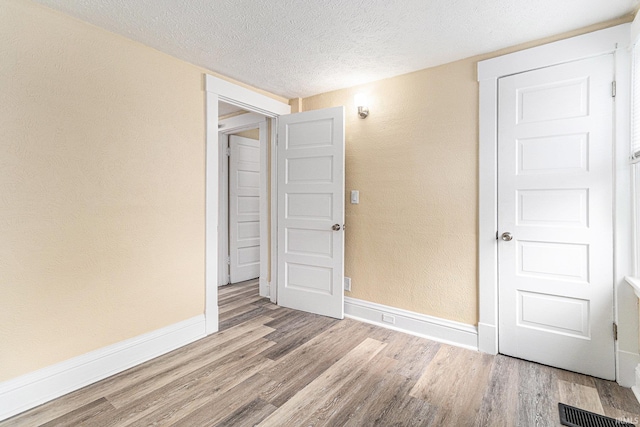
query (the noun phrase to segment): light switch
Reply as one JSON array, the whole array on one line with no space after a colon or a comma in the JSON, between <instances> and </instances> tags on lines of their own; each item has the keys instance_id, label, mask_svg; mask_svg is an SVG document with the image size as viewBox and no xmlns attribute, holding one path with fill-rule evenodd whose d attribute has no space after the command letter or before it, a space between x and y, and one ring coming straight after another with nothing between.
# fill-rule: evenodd
<instances>
[{"instance_id":1,"label":"light switch","mask_svg":"<svg viewBox=\"0 0 640 427\"><path fill-rule=\"evenodd\" d=\"M351 204L358 204L359 202L359 191L357 190L352 190L351 193L351 200L350 198Z\"/></svg>"}]
</instances>

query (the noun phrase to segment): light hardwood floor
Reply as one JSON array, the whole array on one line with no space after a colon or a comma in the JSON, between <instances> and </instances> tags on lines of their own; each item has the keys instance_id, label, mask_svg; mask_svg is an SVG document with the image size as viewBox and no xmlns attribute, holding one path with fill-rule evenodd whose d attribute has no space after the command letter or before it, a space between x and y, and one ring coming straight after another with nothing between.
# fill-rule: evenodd
<instances>
[{"instance_id":1,"label":"light hardwood floor","mask_svg":"<svg viewBox=\"0 0 640 427\"><path fill-rule=\"evenodd\" d=\"M439 343L348 319L340 321L279 307L258 296L257 281L220 288L221 332L2 422L0 426L235 426L480 426L559 426L557 403L561 402L612 417L625 417L627 421L638 420L640 407L631 391L614 383L499 355L493 356Z\"/></svg>"}]
</instances>

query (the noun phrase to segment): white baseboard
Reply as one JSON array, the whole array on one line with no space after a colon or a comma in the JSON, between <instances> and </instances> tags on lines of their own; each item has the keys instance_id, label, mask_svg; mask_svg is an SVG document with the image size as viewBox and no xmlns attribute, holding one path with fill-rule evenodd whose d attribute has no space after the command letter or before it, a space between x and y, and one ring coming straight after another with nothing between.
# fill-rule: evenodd
<instances>
[{"instance_id":1,"label":"white baseboard","mask_svg":"<svg viewBox=\"0 0 640 427\"><path fill-rule=\"evenodd\" d=\"M498 353L498 339L497 330L496 326L484 323L478 322L478 348L481 352L490 354L495 355Z\"/></svg>"},{"instance_id":2,"label":"white baseboard","mask_svg":"<svg viewBox=\"0 0 640 427\"><path fill-rule=\"evenodd\" d=\"M640 402L640 364L636 366L635 371L635 384L631 388L637 400Z\"/></svg>"},{"instance_id":3,"label":"white baseboard","mask_svg":"<svg viewBox=\"0 0 640 427\"><path fill-rule=\"evenodd\" d=\"M640 386L637 382L637 368L640 363L640 355L636 353L618 350L617 381L618 384L624 387Z\"/></svg>"},{"instance_id":4,"label":"white baseboard","mask_svg":"<svg viewBox=\"0 0 640 427\"><path fill-rule=\"evenodd\" d=\"M205 315L200 315L155 331L114 344L4 382L0 384L0 421L20 413L51 400L159 356L197 340L205 336Z\"/></svg>"},{"instance_id":5,"label":"white baseboard","mask_svg":"<svg viewBox=\"0 0 640 427\"><path fill-rule=\"evenodd\" d=\"M437 341L478 351L478 333L477 328L471 325L430 316L349 297L345 297L345 316L369 323ZM384 319L393 320L394 324L384 320Z\"/></svg>"},{"instance_id":6,"label":"white baseboard","mask_svg":"<svg viewBox=\"0 0 640 427\"><path fill-rule=\"evenodd\" d=\"M210 304L206 306L205 319L205 334L208 335L218 332L219 328L219 307L217 304L217 297L214 304Z\"/></svg>"},{"instance_id":7,"label":"white baseboard","mask_svg":"<svg viewBox=\"0 0 640 427\"><path fill-rule=\"evenodd\" d=\"M260 276L259 281L259 295L263 297L269 298L270 296L269 290L270 292L269 284L266 279L262 276Z\"/></svg>"}]
</instances>

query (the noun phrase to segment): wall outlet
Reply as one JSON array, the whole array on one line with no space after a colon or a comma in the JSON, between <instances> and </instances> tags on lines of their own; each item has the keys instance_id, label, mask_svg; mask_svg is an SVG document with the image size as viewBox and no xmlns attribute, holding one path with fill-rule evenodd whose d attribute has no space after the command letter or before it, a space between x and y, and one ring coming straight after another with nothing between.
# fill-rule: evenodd
<instances>
[{"instance_id":1,"label":"wall outlet","mask_svg":"<svg viewBox=\"0 0 640 427\"><path fill-rule=\"evenodd\" d=\"M387 314L383 314L382 317L382 321L387 323L394 324L395 324L395 316Z\"/></svg>"},{"instance_id":2,"label":"wall outlet","mask_svg":"<svg viewBox=\"0 0 640 427\"><path fill-rule=\"evenodd\" d=\"M348 277L344 277L344 290L347 291L351 291L351 278Z\"/></svg>"}]
</instances>

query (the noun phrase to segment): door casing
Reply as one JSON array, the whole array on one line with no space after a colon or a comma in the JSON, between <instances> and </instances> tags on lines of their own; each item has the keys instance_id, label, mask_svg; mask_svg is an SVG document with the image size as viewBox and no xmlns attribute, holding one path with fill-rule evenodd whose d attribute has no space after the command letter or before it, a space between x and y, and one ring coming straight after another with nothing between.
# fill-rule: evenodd
<instances>
[{"instance_id":1,"label":"door casing","mask_svg":"<svg viewBox=\"0 0 640 427\"><path fill-rule=\"evenodd\" d=\"M480 351L492 354L498 354L498 303L497 206L497 126L498 78L509 75L605 54L614 54L616 93L614 111L614 180L615 184L614 207L614 317L618 327L618 340L616 344L616 378L619 384L627 387L635 384L635 368L640 362L638 351L638 317L637 300L631 288L626 284L624 277L633 273L633 247L631 211L631 175L629 156L630 58L628 47L630 40L630 24L625 24L602 30L483 61L478 63L479 99L479 234L478 239L479 299L478 346Z\"/></svg>"},{"instance_id":2,"label":"door casing","mask_svg":"<svg viewBox=\"0 0 640 427\"><path fill-rule=\"evenodd\" d=\"M205 218L205 322L207 335L217 332L219 315L218 304L218 275L220 256L218 248L219 244L219 184L220 178L218 128L218 101L237 106L247 111L257 113L276 120L279 115L291 113L291 107L287 104L224 80L205 74L206 147ZM271 218L277 218L277 204L274 199L277 194L275 187L277 172L275 162L275 156L271 155ZM268 149L274 154L276 149L276 140L275 133L277 128L274 123L271 127L271 142ZM269 288L274 290L276 268L274 264L276 257L272 256L271 263L271 281ZM271 254L275 253L275 239L271 241ZM272 235L276 235L273 222L270 226ZM275 292L270 291L271 298L275 298Z\"/></svg>"}]
</instances>

